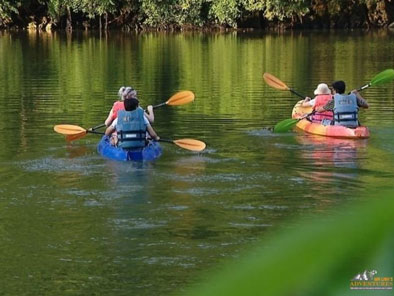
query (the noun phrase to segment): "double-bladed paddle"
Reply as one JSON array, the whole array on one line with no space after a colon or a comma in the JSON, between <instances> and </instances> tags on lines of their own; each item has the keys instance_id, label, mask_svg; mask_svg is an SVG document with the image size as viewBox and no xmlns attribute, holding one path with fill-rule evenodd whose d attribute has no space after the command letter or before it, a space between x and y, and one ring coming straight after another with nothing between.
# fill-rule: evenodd
<instances>
[{"instance_id":1,"label":"double-bladed paddle","mask_svg":"<svg viewBox=\"0 0 394 296\"><path fill-rule=\"evenodd\" d=\"M300 94L293 89L288 87L285 83L276 77L269 73L264 73L263 76L263 78L268 85L276 89L280 90L284 90L289 91L298 96L304 99L306 97L301 94Z\"/></svg>"},{"instance_id":2,"label":"double-bladed paddle","mask_svg":"<svg viewBox=\"0 0 394 296\"><path fill-rule=\"evenodd\" d=\"M94 131L97 129L105 126L105 124L101 124L87 130L82 128L74 125L58 125L54 127L55 131L66 136L66 141L72 141L80 139L84 137L88 133L99 133ZM181 91L176 93L169 98L166 102L153 106L153 108L157 108L166 105L173 106L177 106L187 104L195 100L195 94L191 91L185 90L187 91Z\"/></svg>"},{"instance_id":3,"label":"double-bladed paddle","mask_svg":"<svg viewBox=\"0 0 394 296\"><path fill-rule=\"evenodd\" d=\"M371 86L374 86L386 83L392 81L394 78L394 69L386 69L375 76L370 82L363 86L358 89L358 91L361 91Z\"/></svg>"},{"instance_id":4,"label":"double-bladed paddle","mask_svg":"<svg viewBox=\"0 0 394 296\"><path fill-rule=\"evenodd\" d=\"M184 105L194 101L195 97L194 93L191 91L185 90L187 91L182 91L178 92L170 97L166 102L156 105L153 106L153 108L157 108L165 105L174 106Z\"/></svg>"},{"instance_id":5,"label":"double-bladed paddle","mask_svg":"<svg viewBox=\"0 0 394 296\"><path fill-rule=\"evenodd\" d=\"M105 133L92 130L87 130L79 126L73 125L57 125L53 128L56 132L62 134L71 139L74 137L78 138L82 137L88 133L98 134L103 136ZM161 139L160 137L159 141L161 142L172 143L182 148L192 151L201 151L205 149L206 145L205 143L199 140L191 139L177 139L179 140Z\"/></svg>"},{"instance_id":6,"label":"double-bladed paddle","mask_svg":"<svg viewBox=\"0 0 394 296\"><path fill-rule=\"evenodd\" d=\"M280 79L269 73L263 73L263 78L268 85L276 89L281 90L289 91L294 94L304 99L306 97L302 95L297 92L293 89L289 87L282 81ZM277 133L284 132L289 130L301 119L285 119L274 126L274 130L273 131Z\"/></svg>"},{"instance_id":7,"label":"double-bladed paddle","mask_svg":"<svg viewBox=\"0 0 394 296\"><path fill-rule=\"evenodd\" d=\"M371 86L374 86L383 84L391 81L394 80L394 69L387 69L383 71L374 76L372 80L368 83L358 89L358 91L361 91ZM274 132L279 133L286 132L293 128L294 125L302 119L303 119L314 113L310 113L298 119L286 119L276 124L274 128ZM279 78L274 77L276 80L275 85L280 85L282 82L285 86L285 84L278 79ZM270 76L273 76L265 72L264 76L266 73ZM271 83L269 85L274 87ZM280 88L275 87L278 89ZM267 80L266 81L268 84Z\"/></svg>"}]
</instances>

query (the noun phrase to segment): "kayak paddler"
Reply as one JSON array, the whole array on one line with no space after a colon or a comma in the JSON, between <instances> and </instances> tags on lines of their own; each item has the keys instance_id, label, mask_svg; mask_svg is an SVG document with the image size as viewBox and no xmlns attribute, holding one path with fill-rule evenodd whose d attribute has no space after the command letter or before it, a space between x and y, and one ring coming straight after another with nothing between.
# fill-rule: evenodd
<instances>
[{"instance_id":1,"label":"kayak paddler","mask_svg":"<svg viewBox=\"0 0 394 296\"><path fill-rule=\"evenodd\" d=\"M160 139L150 124L144 113L143 109L139 107L139 101L135 98L128 98L123 101L125 110L119 110L116 118L106 130L105 133L107 136L111 136L111 144L126 149L131 149L142 148L146 146L146 134L147 132L152 139L158 140Z\"/></svg>"},{"instance_id":2,"label":"kayak paddler","mask_svg":"<svg viewBox=\"0 0 394 296\"><path fill-rule=\"evenodd\" d=\"M361 96L357 90L353 90L349 95L345 94L345 90L346 86L344 81L340 80L341 81L335 81L332 85L333 97L327 104L316 109L317 112L329 111L333 111L334 118L333 119L333 125L338 125L347 127L354 128L360 125L358 119L358 112L360 107L364 108L368 108L369 106L365 99Z\"/></svg>"}]
</instances>

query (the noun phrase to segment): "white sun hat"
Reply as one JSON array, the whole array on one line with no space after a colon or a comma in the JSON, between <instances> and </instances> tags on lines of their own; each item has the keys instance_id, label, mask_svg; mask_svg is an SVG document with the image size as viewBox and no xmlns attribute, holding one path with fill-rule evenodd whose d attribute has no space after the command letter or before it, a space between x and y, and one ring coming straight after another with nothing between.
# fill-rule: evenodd
<instances>
[{"instance_id":1,"label":"white sun hat","mask_svg":"<svg viewBox=\"0 0 394 296\"><path fill-rule=\"evenodd\" d=\"M314 92L315 95L330 94L331 94L331 90L329 88L327 84L323 83L319 84Z\"/></svg>"}]
</instances>

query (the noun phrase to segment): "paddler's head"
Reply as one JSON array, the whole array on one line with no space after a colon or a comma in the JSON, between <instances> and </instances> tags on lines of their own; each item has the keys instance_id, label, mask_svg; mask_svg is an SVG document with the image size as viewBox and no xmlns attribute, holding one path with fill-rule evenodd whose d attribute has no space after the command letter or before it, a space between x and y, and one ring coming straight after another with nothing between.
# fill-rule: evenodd
<instances>
[{"instance_id":1,"label":"paddler's head","mask_svg":"<svg viewBox=\"0 0 394 296\"><path fill-rule=\"evenodd\" d=\"M345 90L346 86L344 81L336 81L332 83L332 87L335 92L336 93L341 94L345 93Z\"/></svg>"},{"instance_id":2,"label":"paddler's head","mask_svg":"<svg viewBox=\"0 0 394 296\"><path fill-rule=\"evenodd\" d=\"M124 104L126 112L127 111L133 111L139 106L139 102L138 99L134 98L128 98L124 100Z\"/></svg>"},{"instance_id":3,"label":"paddler's head","mask_svg":"<svg viewBox=\"0 0 394 296\"><path fill-rule=\"evenodd\" d=\"M123 100L130 98L137 98L137 91L131 87L126 87L122 86L119 90L118 93L119 97Z\"/></svg>"},{"instance_id":4,"label":"paddler's head","mask_svg":"<svg viewBox=\"0 0 394 296\"><path fill-rule=\"evenodd\" d=\"M327 84L323 83L319 84L314 92L315 95L318 95L331 94L331 90L329 88Z\"/></svg>"}]
</instances>

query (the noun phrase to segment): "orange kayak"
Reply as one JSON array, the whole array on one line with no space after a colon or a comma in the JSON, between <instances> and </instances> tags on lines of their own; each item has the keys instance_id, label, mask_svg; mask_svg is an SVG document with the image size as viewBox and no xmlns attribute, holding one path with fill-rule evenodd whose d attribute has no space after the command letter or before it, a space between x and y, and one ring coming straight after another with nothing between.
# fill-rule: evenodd
<instances>
[{"instance_id":1,"label":"orange kayak","mask_svg":"<svg viewBox=\"0 0 394 296\"><path fill-rule=\"evenodd\" d=\"M322 136L331 137L341 138L362 139L369 138L369 132L368 128L364 126L360 126L356 128L350 128L342 126L327 125L323 125L318 123L313 123L307 119L301 119L296 125L296 127L308 133ZM302 101L299 101L294 107L292 113L292 119L298 119L312 112L312 107L302 107L301 104Z\"/></svg>"}]
</instances>

